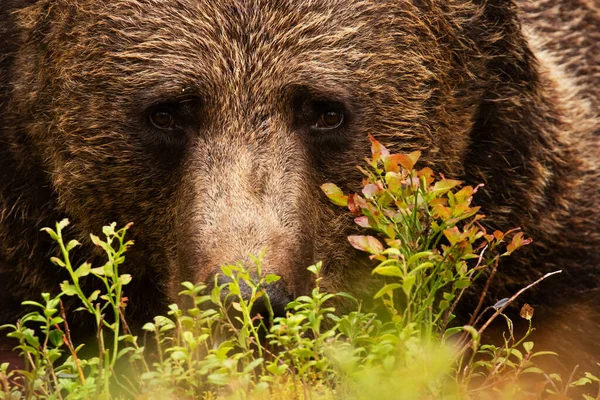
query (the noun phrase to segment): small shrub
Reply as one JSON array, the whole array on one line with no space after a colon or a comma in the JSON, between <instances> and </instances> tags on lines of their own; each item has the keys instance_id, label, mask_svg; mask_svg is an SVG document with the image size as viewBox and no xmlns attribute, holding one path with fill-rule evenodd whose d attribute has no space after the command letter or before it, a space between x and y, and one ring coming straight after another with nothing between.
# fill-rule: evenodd
<instances>
[{"instance_id":1,"label":"small shrub","mask_svg":"<svg viewBox=\"0 0 600 400\"><path fill-rule=\"evenodd\" d=\"M363 191L359 194L345 194L332 183L321 187L333 203L349 208L357 223L371 234L349 236L350 243L378 263L372 271L383 283L373 296L388 316L383 318L346 293L328 293L321 291L320 263L309 267L316 281L311 295L298 297L288 305L286 317L274 318L264 286L280 278L262 272L261 257L254 258L253 274L241 265L224 265L221 272L230 279L228 283L196 284L184 282L180 295L189 297L189 310L172 303L166 316L158 316L143 326L144 341L129 331L123 312L127 304L125 293L132 276L118 272L131 242L124 240L128 226L117 230L115 223L104 228L103 239L92 235L91 241L106 252L107 262L96 269L86 263L74 268L69 257L79 244L75 241L64 242L63 233L67 220L46 231L59 245L62 256L51 261L68 272L70 280L62 283L57 297L43 292L41 302L30 301L23 303L35 308L14 324L1 326L19 343L15 349L23 356L26 367L23 371L8 371L8 363L0 365L0 399L174 398L275 398L435 399L458 398L517 398L529 396L567 396L570 388L599 383L597 378L588 372L581 379L563 381L559 375L548 375L534 364L537 358L554 354L535 350L529 338L533 309L524 305L521 316L529 321L529 330L520 339L509 335L502 345L481 344L482 333L498 315L507 319L503 312L521 293L552 274L543 277L512 296L487 309L493 312L484 320L483 298L501 259L531 242L518 230L488 233L479 223L483 217L470 202L480 187L461 186L460 182L435 175L431 168L414 169L420 154L392 154L371 136L372 155L363 171ZM72 342L66 312L61 300L65 296L78 298L81 306L74 311L92 314L97 326L97 356L81 357L82 345ZM454 326L454 309L476 279L486 279L481 300L468 326ZM342 315L334 308L340 298L351 299L356 308ZM84 294L82 280L96 279L103 289ZM251 314L256 301L265 301L270 318ZM537 375L539 383L533 392L522 384L524 375ZM244 299L241 287L250 288L250 296Z\"/></svg>"}]
</instances>

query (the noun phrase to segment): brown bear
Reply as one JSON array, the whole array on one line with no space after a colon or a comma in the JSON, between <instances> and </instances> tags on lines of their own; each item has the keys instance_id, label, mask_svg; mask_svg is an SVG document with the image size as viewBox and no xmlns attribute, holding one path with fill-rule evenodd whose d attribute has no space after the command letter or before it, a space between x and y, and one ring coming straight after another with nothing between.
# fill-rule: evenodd
<instances>
[{"instance_id":1,"label":"brown bear","mask_svg":"<svg viewBox=\"0 0 600 400\"><path fill-rule=\"evenodd\" d=\"M588 0L522 1L521 8L511 0L183 0L158 2L153 0L3 0L0 18L0 324L14 321L21 314L20 302L53 290L64 277L47 260L57 249L41 228L67 217L73 222L67 235L82 240L108 222L136 222L131 233L136 242L124 266L135 278L128 290L130 319L144 322L174 299L182 281L208 281L223 263L239 260L266 249L264 269L282 276L281 285L271 289L276 305L309 291L313 281L305 267L323 259L326 288L362 290L372 265L350 248L345 237L352 228L352 220L319 192L319 184L333 181L347 190L357 190L361 173L354 167L369 154L368 132L396 151L421 150L424 165L472 184L485 183L478 200L494 228L521 227L535 242L519 257L502 265L489 301L508 296L548 271L563 269L561 276L543 283L525 297L535 306L539 329L557 337L553 348L570 351L579 363L586 357L600 359L600 344L593 335L600 326L600 222L599 131L600 43L598 6ZM82 259L94 259L93 250L84 247L77 252Z\"/></svg>"}]
</instances>

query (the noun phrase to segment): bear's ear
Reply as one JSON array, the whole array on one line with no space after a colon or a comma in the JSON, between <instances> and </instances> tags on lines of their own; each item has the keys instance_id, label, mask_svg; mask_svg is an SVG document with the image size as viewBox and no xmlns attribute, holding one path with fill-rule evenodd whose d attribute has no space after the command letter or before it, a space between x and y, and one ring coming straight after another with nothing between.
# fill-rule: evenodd
<instances>
[{"instance_id":1,"label":"bear's ear","mask_svg":"<svg viewBox=\"0 0 600 400\"><path fill-rule=\"evenodd\" d=\"M489 75L500 79L506 82L534 82L536 74L536 64L535 59L523 34L520 19L520 9L513 0L475 0L472 2L478 6L477 14L473 15L468 31L470 36L477 45L479 52L487 59L486 68Z\"/></svg>"},{"instance_id":2,"label":"bear's ear","mask_svg":"<svg viewBox=\"0 0 600 400\"><path fill-rule=\"evenodd\" d=\"M15 24L20 31L26 33L29 38L37 38L51 34L52 31L60 30L60 26L62 22L68 20L74 12L76 2L69 0L23 0L15 2L17 3L13 14L15 18Z\"/></svg>"},{"instance_id":3,"label":"bear's ear","mask_svg":"<svg viewBox=\"0 0 600 400\"><path fill-rule=\"evenodd\" d=\"M529 81L535 77L536 64L522 31L520 9L514 0L461 0L449 2L445 0L412 0L413 5L422 12L423 19L429 26L430 31L435 32L440 44L446 39L454 42L445 45L455 49L455 57L459 59L466 57L471 59L466 61L471 66L477 65L473 73L480 76L500 77L505 80L522 82Z\"/></svg>"}]
</instances>

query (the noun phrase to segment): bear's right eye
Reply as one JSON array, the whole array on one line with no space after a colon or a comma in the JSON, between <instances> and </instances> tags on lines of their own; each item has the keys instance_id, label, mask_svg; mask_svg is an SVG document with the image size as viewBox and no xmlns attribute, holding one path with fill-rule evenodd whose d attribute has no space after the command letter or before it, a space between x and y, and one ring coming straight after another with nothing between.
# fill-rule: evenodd
<instances>
[{"instance_id":1,"label":"bear's right eye","mask_svg":"<svg viewBox=\"0 0 600 400\"><path fill-rule=\"evenodd\" d=\"M162 110L154 111L150 116L150 121L156 128L164 130L172 130L175 126L175 118L170 112Z\"/></svg>"},{"instance_id":2,"label":"bear's right eye","mask_svg":"<svg viewBox=\"0 0 600 400\"><path fill-rule=\"evenodd\" d=\"M329 110L329 111L322 113L319 118L316 124L315 123L315 128L320 129L327 129L331 130L337 128L343 124L344 120L344 114L335 110Z\"/></svg>"}]
</instances>

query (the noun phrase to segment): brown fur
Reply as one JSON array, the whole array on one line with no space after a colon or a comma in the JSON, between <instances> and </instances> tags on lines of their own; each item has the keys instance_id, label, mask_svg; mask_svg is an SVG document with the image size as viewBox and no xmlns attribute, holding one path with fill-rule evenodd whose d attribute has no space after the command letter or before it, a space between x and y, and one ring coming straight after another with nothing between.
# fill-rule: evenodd
<instances>
[{"instance_id":1,"label":"brown fur","mask_svg":"<svg viewBox=\"0 0 600 400\"><path fill-rule=\"evenodd\" d=\"M135 221L135 245L125 267L136 276L129 290L131 318L142 323L172 300L182 280L206 280L223 264L266 249L265 269L282 275L288 295L306 294L312 282L304 267L317 260L325 261L325 283L331 290L361 286L369 272L367 262L351 250L345 239L352 221L324 199L317 186L332 181L355 190L361 176L355 168L368 153L367 133L372 133L396 151L422 150L425 163L446 174L487 185L479 200L490 220L503 230L520 225L536 242L519 257L504 265L489 300L505 297L547 271L563 269L561 277L544 283L528 295L543 323L596 330L600 324L600 310L592 300L585 312L564 312L562 308L589 302L600 288L598 245L600 240L598 153L598 56L598 8L589 1L523 1L524 14L509 0L400 1L204 0L125 0L101 2L93 0L10 0L0 13L0 223L0 324L18 318L20 301L54 288L61 277L46 261L55 248L39 229L67 216L74 222L69 234L83 239L106 223ZM149 108L184 98L189 101L181 131L167 135L149 125ZM312 128L324 101L343 107L347 119L339 129L323 133ZM600 347L591 340L575 346L600 359ZM577 340L585 340L586 332L577 332Z\"/></svg>"}]
</instances>

